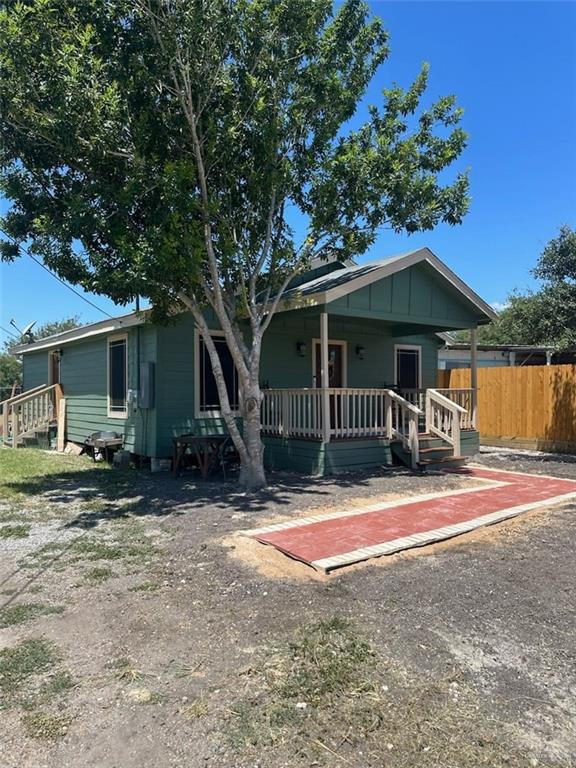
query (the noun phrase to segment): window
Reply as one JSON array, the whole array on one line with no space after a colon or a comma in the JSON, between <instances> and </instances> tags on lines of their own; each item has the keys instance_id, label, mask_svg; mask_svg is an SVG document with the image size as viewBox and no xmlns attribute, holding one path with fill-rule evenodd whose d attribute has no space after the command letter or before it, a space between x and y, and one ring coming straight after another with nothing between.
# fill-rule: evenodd
<instances>
[{"instance_id":1,"label":"window","mask_svg":"<svg viewBox=\"0 0 576 768\"><path fill-rule=\"evenodd\" d=\"M127 418L127 338L124 336L112 338L108 340L108 416L114 418Z\"/></svg>"},{"instance_id":2,"label":"window","mask_svg":"<svg viewBox=\"0 0 576 768\"><path fill-rule=\"evenodd\" d=\"M197 373L198 371L196 394L197 410L198 414L219 413L221 409L215 380L208 350L201 335L197 333ZM238 380L236 369L231 354L224 337L219 334L211 334L214 343L221 363L227 391L232 410L239 410Z\"/></svg>"}]
</instances>

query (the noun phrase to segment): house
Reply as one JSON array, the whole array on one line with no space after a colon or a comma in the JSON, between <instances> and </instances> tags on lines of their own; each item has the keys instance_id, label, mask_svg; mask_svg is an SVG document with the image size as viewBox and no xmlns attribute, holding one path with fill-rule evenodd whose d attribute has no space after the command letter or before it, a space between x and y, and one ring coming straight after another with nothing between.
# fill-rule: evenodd
<instances>
[{"instance_id":1,"label":"house","mask_svg":"<svg viewBox=\"0 0 576 768\"><path fill-rule=\"evenodd\" d=\"M473 454L477 449L474 379L471 390L437 391L438 331L472 329L495 318L493 310L426 247L408 253L356 266L334 262L315 267L292 283L266 333L261 356L262 430L267 467L289 468L313 475L393 463L393 454L413 466ZM171 457L173 437L194 431L211 430L220 424L218 398L207 351L190 314L183 313L167 326L151 325L145 313L130 313L13 348L13 353L23 355L23 400L4 406L5 434L16 434L15 442L38 429L42 418L54 420L56 404L30 406L60 389L65 397L66 440L82 443L95 430L112 430L123 434L126 448L137 456ZM219 351L232 403L239 406L235 370L228 348L213 316L208 316Z\"/></svg>"},{"instance_id":2,"label":"house","mask_svg":"<svg viewBox=\"0 0 576 768\"><path fill-rule=\"evenodd\" d=\"M576 364L576 350L555 351L552 347L536 345L485 344L479 343L477 347L477 367L500 367L533 365ZM449 370L457 368L470 368L471 362L471 348L470 343L459 342L449 333L440 333L439 337L444 343L439 351L438 360L439 368L443 370Z\"/></svg>"}]
</instances>

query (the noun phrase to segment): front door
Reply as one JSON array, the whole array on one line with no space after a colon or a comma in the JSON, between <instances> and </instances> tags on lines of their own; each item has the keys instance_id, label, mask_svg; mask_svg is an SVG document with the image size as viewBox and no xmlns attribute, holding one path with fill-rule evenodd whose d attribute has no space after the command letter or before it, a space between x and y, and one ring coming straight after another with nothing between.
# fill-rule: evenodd
<instances>
[{"instance_id":1,"label":"front door","mask_svg":"<svg viewBox=\"0 0 576 768\"><path fill-rule=\"evenodd\" d=\"M337 344L329 343L328 348L328 387L333 388L339 388L343 386L344 380L344 372L343 345ZM315 386L319 388L322 386L321 369L321 345L317 341L315 352Z\"/></svg>"},{"instance_id":2,"label":"front door","mask_svg":"<svg viewBox=\"0 0 576 768\"><path fill-rule=\"evenodd\" d=\"M421 348L418 346L396 346L396 379L395 383L398 389L402 390L417 389L421 387L420 375L421 369Z\"/></svg>"},{"instance_id":3,"label":"front door","mask_svg":"<svg viewBox=\"0 0 576 768\"><path fill-rule=\"evenodd\" d=\"M50 354L49 373L50 379L49 384L60 384L60 352L51 352Z\"/></svg>"}]
</instances>

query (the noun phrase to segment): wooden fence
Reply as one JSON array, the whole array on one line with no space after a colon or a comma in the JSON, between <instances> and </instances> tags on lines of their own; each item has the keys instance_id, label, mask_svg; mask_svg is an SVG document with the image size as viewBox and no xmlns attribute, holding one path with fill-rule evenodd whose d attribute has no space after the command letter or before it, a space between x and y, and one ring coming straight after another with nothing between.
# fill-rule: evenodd
<instances>
[{"instance_id":1,"label":"wooden fence","mask_svg":"<svg viewBox=\"0 0 576 768\"><path fill-rule=\"evenodd\" d=\"M576 452L576 365L553 365L547 366L503 367L484 367L478 369L478 427L484 444L499 444L550 450ZM470 387L470 369L455 369L447 371L438 370L438 387L449 388Z\"/></svg>"}]
</instances>

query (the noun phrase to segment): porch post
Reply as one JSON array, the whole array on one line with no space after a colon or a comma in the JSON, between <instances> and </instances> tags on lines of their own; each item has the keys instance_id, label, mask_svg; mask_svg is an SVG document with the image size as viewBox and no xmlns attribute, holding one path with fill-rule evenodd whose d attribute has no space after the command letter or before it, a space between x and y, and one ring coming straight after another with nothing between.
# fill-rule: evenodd
<instances>
[{"instance_id":1,"label":"porch post","mask_svg":"<svg viewBox=\"0 0 576 768\"><path fill-rule=\"evenodd\" d=\"M329 382L329 365L328 342L328 312L322 312L320 316L320 321L321 325L320 332L321 360L321 378L322 398L322 415L323 441L326 443L330 442L330 398L328 390Z\"/></svg>"},{"instance_id":2,"label":"porch post","mask_svg":"<svg viewBox=\"0 0 576 768\"><path fill-rule=\"evenodd\" d=\"M471 401L472 411L471 415L473 428L477 429L478 420L477 418L478 388L477 365L477 329L473 327L470 331L471 367L471 382L472 394Z\"/></svg>"}]
</instances>

